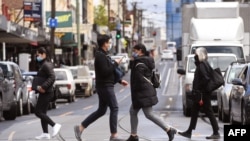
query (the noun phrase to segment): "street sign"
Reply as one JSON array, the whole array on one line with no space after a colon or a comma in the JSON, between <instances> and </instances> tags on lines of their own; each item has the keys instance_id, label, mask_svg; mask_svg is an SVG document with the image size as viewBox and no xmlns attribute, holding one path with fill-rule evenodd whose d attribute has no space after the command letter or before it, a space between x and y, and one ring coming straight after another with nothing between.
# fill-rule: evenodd
<instances>
[{"instance_id":1,"label":"street sign","mask_svg":"<svg viewBox=\"0 0 250 141\"><path fill-rule=\"evenodd\" d=\"M58 22L56 18L49 18L49 27L52 28L56 28L58 26Z\"/></svg>"}]
</instances>

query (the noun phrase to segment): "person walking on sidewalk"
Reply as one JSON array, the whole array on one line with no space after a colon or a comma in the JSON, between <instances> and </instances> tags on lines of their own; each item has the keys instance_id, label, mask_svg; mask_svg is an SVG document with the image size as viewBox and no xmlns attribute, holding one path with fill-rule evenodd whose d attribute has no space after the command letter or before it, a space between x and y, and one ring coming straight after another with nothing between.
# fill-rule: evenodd
<instances>
[{"instance_id":1,"label":"person walking on sidewalk","mask_svg":"<svg viewBox=\"0 0 250 141\"><path fill-rule=\"evenodd\" d=\"M190 124L188 128L185 132L179 132L179 134L185 137L190 138L191 138L192 134L192 129L193 131L196 127L197 122L200 109L203 107L205 113L209 119L213 130L213 134L210 136L206 137L206 139L219 139L220 137L218 123L215 117L211 104L211 92L206 91L206 86L209 80L209 76L211 68L211 67L207 60L208 59L207 55L207 51L204 47L200 47L195 50L195 55L194 57L196 68L194 75L193 86L193 92L192 90L193 98L193 105L191 109L191 117Z\"/></svg>"},{"instance_id":2,"label":"person walking on sidewalk","mask_svg":"<svg viewBox=\"0 0 250 141\"><path fill-rule=\"evenodd\" d=\"M99 48L98 49L95 54L95 59L94 64L96 76L96 90L98 95L99 103L98 109L87 117L86 119L82 121L80 125L78 125L74 126L74 130L77 141L81 141L81 135L84 130L91 124L106 113L108 106L110 110L110 116L109 120L110 132L111 132L110 141L118 141L122 140L118 137L117 131L118 113L118 104L114 90L115 78L114 72L115 66L119 65L120 60L116 60L113 65L112 61L111 63L111 58L109 58L108 53L112 46L111 42L111 38L107 35L99 35L97 40ZM121 80L118 82L124 86L128 86L128 82L124 80Z\"/></svg>"},{"instance_id":3,"label":"person walking on sidewalk","mask_svg":"<svg viewBox=\"0 0 250 141\"><path fill-rule=\"evenodd\" d=\"M155 63L153 58L148 55L150 54L146 51L146 47L142 44L138 44L133 47L133 57L134 59L131 66L131 76L130 80L131 84L131 94L132 104L130 108L130 118L131 130L131 134L127 141L139 141L139 138L137 134L138 122L138 113L141 108L147 118L163 129L167 134L169 138L169 141L172 141L174 138L175 133L176 135L177 130L169 126L161 119L153 113L153 109L152 107L158 103L158 97L157 99L156 89L155 89L150 81L151 75L152 75L152 71L155 67Z\"/></svg>"},{"instance_id":4,"label":"person walking on sidewalk","mask_svg":"<svg viewBox=\"0 0 250 141\"><path fill-rule=\"evenodd\" d=\"M56 123L47 115L47 111L49 104L51 100L54 95L53 88L53 84L55 80L55 75L53 69L54 68L53 65L48 56L48 54L45 48L43 47L41 47L37 49L36 60L38 62L39 68L38 72L36 77L42 78L44 80L41 85L37 86L37 88L36 90L39 94L35 110L35 115L41 120L41 124L43 132L40 136L36 136L35 138L39 140L45 139L49 139L51 138L49 133L48 130L48 125L52 126L53 128L53 130L52 137L56 136L59 132L61 128L61 125L57 123ZM35 80L36 79L34 79L33 84Z\"/></svg>"}]
</instances>

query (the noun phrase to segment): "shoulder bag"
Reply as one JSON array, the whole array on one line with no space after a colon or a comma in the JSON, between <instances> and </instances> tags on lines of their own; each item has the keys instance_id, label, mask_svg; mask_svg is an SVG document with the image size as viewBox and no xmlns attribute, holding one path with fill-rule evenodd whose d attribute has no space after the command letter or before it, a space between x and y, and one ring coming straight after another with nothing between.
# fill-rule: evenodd
<instances>
[{"instance_id":1,"label":"shoulder bag","mask_svg":"<svg viewBox=\"0 0 250 141\"><path fill-rule=\"evenodd\" d=\"M215 68L217 69L212 69L210 77L210 81L208 81L207 87L207 91L210 92L214 91L215 90L224 84L224 79L222 74L220 68Z\"/></svg>"}]
</instances>

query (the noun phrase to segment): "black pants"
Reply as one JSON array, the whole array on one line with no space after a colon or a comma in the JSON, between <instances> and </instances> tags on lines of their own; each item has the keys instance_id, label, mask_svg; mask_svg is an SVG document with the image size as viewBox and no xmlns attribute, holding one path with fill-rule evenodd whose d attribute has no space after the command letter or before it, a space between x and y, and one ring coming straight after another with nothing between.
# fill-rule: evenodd
<instances>
[{"instance_id":1,"label":"black pants","mask_svg":"<svg viewBox=\"0 0 250 141\"><path fill-rule=\"evenodd\" d=\"M118 105L115 93L114 92L114 87L103 87L101 88L97 88L96 87L99 100L99 106L97 110L91 114L82 122L82 126L86 128L92 123L105 114L107 110L107 107L111 108L110 109L110 119L109 117L110 131L112 133L117 133L117 129L118 111Z\"/></svg>"},{"instance_id":2,"label":"black pants","mask_svg":"<svg viewBox=\"0 0 250 141\"><path fill-rule=\"evenodd\" d=\"M47 112L50 101L52 97L50 97L54 94L48 93L42 93L44 94L39 94L39 95L35 111L35 115L39 118L40 118L41 122L42 130L43 128L43 133L48 133L48 124L53 127L56 124L51 120L52 119L48 117Z\"/></svg>"},{"instance_id":3,"label":"black pants","mask_svg":"<svg viewBox=\"0 0 250 141\"><path fill-rule=\"evenodd\" d=\"M203 106L200 106L198 102L199 100L200 99L196 99L198 98L194 96L193 100L193 105L191 111L191 119L190 124L188 130L192 131L193 130L197 127L196 126L199 114L200 109L203 108L206 115L209 119L214 133L217 133L219 129L217 120L216 120L211 104L211 95L209 94L203 94L202 97L204 103Z\"/></svg>"}]
</instances>

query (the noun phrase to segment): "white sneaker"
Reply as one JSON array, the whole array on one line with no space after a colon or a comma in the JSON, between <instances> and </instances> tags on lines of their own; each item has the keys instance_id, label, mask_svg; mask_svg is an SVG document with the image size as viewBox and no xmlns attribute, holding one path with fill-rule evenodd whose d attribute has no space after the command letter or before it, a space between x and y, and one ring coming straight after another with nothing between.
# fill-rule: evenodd
<instances>
[{"instance_id":1,"label":"white sneaker","mask_svg":"<svg viewBox=\"0 0 250 141\"><path fill-rule=\"evenodd\" d=\"M56 123L53 127L53 130L52 137L56 136L59 132L61 128L61 125Z\"/></svg>"},{"instance_id":2,"label":"white sneaker","mask_svg":"<svg viewBox=\"0 0 250 141\"><path fill-rule=\"evenodd\" d=\"M35 139L39 140L44 139L50 139L50 134L46 133L42 133L40 136L36 136Z\"/></svg>"}]
</instances>

